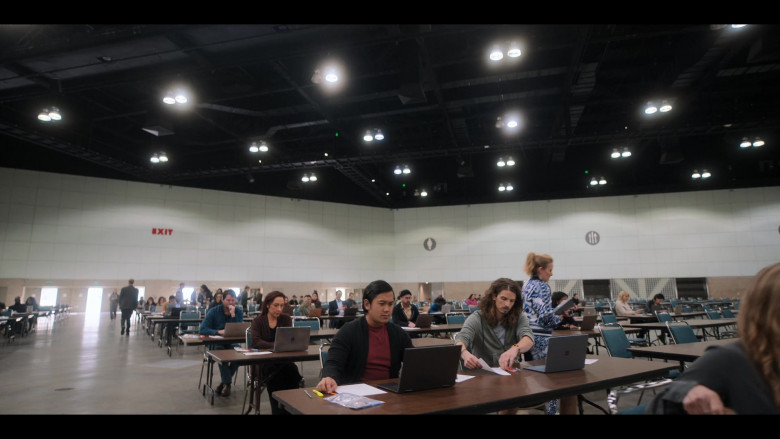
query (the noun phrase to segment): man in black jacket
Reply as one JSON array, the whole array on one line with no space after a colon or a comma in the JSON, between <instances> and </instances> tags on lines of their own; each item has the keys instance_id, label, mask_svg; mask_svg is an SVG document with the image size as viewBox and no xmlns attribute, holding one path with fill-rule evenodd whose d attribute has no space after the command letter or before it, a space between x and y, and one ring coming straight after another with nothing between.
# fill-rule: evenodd
<instances>
[{"instance_id":1,"label":"man in black jacket","mask_svg":"<svg viewBox=\"0 0 780 439\"><path fill-rule=\"evenodd\" d=\"M129 279L129 285L122 288L120 292L119 301L119 305L121 312L121 335L129 336L130 330L130 322L133 312L137 306L138 289L133 286L134 282L134 279Z\"/></svg>"},{"instance_id":2,"label":"man in black jacket","mask_svg":"<svg viewBox=\"0 0 780 439\"><path fill-rule=\"evenodd\" d=\"M334 392L339 384L398 377L405 349L413 346L410 338L400 326L389 323L394 303L394 293L391 286L383 280L378 280L369 284L364 291L363 302L365 313L364 317L345 324L337 333L328 352L328 357L322 372L323 379L317 384L317 390L325 392Z\"/></svg>"}]
</instances>

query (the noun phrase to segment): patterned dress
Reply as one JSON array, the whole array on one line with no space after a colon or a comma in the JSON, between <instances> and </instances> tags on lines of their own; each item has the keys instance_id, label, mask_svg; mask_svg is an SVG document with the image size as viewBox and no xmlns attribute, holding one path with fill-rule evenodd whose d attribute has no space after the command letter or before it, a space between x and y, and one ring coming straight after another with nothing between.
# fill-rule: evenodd
<instances>
[{"instance_id":1,"label":"patterned dress","mask_svg":"<svg viewBox=\"0 0 780 439\"><path fill-rule=\"evenodd\" d=\"M523 287L522 292L523 306L523 310L529 320L530 325L532 329L539 328L546 330L553 330L561 323L561 317L554 314L551 302L551 290L548 284L542 281L538 276L534 275ZM549 335L535 333L534 336L534 345L530 352L534 360L546 358L549 341ZM558 407L558 400L554 400L547 403L546 414L556 414Z\"/></svg>"}]
</instances>

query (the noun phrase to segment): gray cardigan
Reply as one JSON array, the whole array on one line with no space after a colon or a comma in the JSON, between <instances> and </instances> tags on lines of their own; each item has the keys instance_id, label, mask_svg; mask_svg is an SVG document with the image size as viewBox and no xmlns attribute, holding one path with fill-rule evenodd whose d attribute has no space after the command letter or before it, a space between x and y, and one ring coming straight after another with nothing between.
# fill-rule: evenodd
<instances>
[{"instance_id":1,"label":"gray cardigan","mask_svg":"<svg viewBox=\"0 0 780 439\"><path fill-rule=\"evenodd\" d=\"M500 356L514 344L518 343L524 336L534 340L534 336L530 327L527 316L521 312L518 317L514 330L508 329L505 336L505 343L502 345L492 328L482 316L481 309L469 315L464 324L462 330L455 336L455 343L460 342L464 343L471 353L477 357L482 358L492 367L497 367Z\"/></svg>"}]
</instances>

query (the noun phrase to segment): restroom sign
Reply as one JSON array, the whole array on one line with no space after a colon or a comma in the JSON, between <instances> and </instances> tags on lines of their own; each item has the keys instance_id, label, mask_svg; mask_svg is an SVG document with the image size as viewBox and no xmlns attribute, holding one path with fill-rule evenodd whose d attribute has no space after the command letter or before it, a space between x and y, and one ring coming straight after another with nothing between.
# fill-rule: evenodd
<instances>
[{"instance_id":1,"label":"restroom sign","mask_svg":"<svg viewBox=\"0 0 780 439\"><path fill-rule=\"evenodd\" d=\"M585 238L586 242L591 245L595 245L599 243L600 239L600 235L595 231L590 231L586 233Z\"/></svg>"}]
</instances>

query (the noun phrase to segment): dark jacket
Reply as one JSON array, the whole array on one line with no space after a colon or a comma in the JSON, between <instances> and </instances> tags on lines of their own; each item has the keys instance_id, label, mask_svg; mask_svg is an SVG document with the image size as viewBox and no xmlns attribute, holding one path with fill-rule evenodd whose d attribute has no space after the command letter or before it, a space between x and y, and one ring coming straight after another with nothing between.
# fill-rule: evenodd
<instances>
[{"instance_id":1,"label":"dark jacket","mask_svg":"<svg viewBox=\"0 0 780 439\"><path fill-rule=\"evenodd\" d=\"M262 314L255 317L252 322L250 327L251 341L251 348L260 349L270 349L274 347L274 341L275 337L272 334L272 330L269 325L268 319L266 314ZM293 326L292 319L288 314L281 314L278 319L277 323L277 327L289 327Z\"/></svg>"},{"instance_id":2,"label":"dark jacket","mask_svg":"<svg viewBox=\"0 0 780 439\"><path fill-rule=\"evenodd\" d=\"M365 316L345 324L336 334L328 352L327 361L323 368L322 377L332 377L338 385L350 383L359 382L364 373L369 349L368 326ZM387 329L391 352L390 376L394 379L398 377L405 349L413 346L409 336L400 326L388 322Z\"/></svg>"},{"instance_id":3,"label":"dark jacket","mask_svg":"<svg viewBox=\"0 0 780 439\"><path fill-rule=\"evenodd\" d=\"M407 319L407 317L403 310L403 306L401 303L397 303L393 309L392 316L393 323L397 324L404 327L408 326L410 321L415 323L419 315L419 311L417 307L413 304L411 304L411 319Z\"/></svg>"},{"instance_id":4,"label":"dark jacket","mask_svg":"<svg viewBox=\"0 0 780 439\"><path fill-rule=\"evenodd\" d=\"M243 312L240 308L236 307L235 312L235 317L230 317L226 316L223 310L223 306L219 305L209 309L199 328L199 334L204 335L217 335L219 330L224 329L227 322L244 322Z\"/></svg>"},{"instance_id":5,"label":"dark jacket","mask_svg":"<svg viewBox=\"0 0 780 439\"><path fill-rule=\"evenodd\" d=\"M132 310L137 308L138 293L138 289L131 285L129 285L122 288L120 292L119 299L119 308L123 310Z\"/></svg>"}]
</instances>

